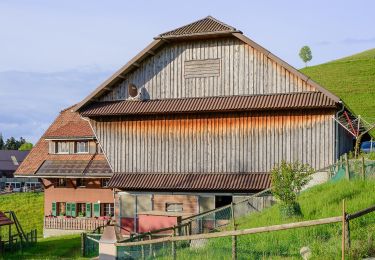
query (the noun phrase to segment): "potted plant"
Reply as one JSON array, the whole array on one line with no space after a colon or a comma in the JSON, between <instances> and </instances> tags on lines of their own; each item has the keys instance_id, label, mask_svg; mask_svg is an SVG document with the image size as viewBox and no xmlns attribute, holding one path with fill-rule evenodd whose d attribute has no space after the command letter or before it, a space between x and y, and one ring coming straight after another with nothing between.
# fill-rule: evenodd
<instances>
[{"instance_id":1,"label":"potted plant","mask_svg":"<svg viewBox=\"0 0 375 260\"><path fill-rule=\"evenodd\" d=\"M85 212L79 212L78 215L79 218L84 218L85 216Z\"/></svg>"},{"instance_id":2,"label":"potted plant","mask_svg":"<svg viewBox=\"0 0 375 260\"><path fill-rule=\"evenodd\" d=\"M58 216L56 217L60 218L64 218L65 217L65 213L64 212L60 212Z\"/></svg>"}]
</instances>

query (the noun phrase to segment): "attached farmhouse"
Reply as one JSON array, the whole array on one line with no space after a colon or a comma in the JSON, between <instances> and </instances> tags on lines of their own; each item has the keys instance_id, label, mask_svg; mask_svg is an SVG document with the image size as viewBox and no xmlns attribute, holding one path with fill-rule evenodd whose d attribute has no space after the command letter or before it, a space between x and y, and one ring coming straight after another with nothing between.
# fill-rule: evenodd
<instances>
[{"instance_id":1,"label":"attached farmhouse","mask_svg":"<svg viewBox=\"0 0 375 260\"><path fill-rule=\"evenodd\" d=\"M194 214L227 204L241 197L270 187L269 171L282 160L307 162L317 170L323 170L334 162L343 153L352 148L352 138L332 119L337 113L341 113L346 109L340 99L270 52L248 38L240 31L209 16L203 19L159 35L142 51L115 73L77 106L76 110L89 121L114 173L108 185L115 189L118 209L116 217L123 227L131 231L140 232L170 224L168 216ZM153 216L153 221L147 223L138 220L144 215Z\"/></svg>"},{"instance_id":2,"label":"attached farmhouse","mask_svg":"<svg viewBox=\"0 0 375 260\"><path fill-rule=\"evenodd\" d=\"M101 225L105 225L114 214L114 199L112 191L108 186L108 182L112 174L112 171L88 122L81 118L79 114L73 111L74 106L62 111L40 139L14 174L19 177L27 177L41 180L44 187L44 236L80 232L84 230L92 230Z\"/></svg>"}]
</instances>

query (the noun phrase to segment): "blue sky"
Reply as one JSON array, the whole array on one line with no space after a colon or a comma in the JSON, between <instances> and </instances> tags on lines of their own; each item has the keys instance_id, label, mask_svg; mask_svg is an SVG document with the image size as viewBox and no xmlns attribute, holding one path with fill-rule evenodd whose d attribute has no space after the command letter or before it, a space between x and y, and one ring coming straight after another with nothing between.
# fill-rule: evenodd
<instances>
[{"instance_id":1,"label":"blue sky","mask_svg":"<svg viewBox=\"0 0 375 260\"><path fill-rule=\"evenodd\" d=\"M84 0L76 1L0 0L0 131L5 137L14 136L23 136L35 143L61 109L79 101L83 98L107 77L140 51L158 34L210 15L243 31L246 35L298 69L304 65L298 56L299 49L304 45L310 45L313 55L311 66L375 47L375 1L369 1L225 1L114 1Z\"/></svg>"}]
</instances>

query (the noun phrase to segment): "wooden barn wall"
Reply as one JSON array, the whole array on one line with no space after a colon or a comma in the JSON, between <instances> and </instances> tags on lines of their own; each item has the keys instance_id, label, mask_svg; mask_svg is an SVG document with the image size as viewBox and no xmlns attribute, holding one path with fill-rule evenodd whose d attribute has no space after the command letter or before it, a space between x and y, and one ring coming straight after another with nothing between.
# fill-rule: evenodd
<instances>
[{"instance_id":1,"label":"wooden barn wall","mask_svg":"<svg viewBox=\"0 0 375 260\"><path fill-rule=\"evenodd\" d=\"M140 67L127 75L125 79L106 94L101 97L101 101L125 99L129 96L127 88L129 83L133 83L138 87L145 87L151 99L197 97L239 95L260 94L311 91L315 89L257 50L235 38L226 38L174 43L165 46L154 55L140 63ZM220 63L220 73L216 76L206 76L210 73L202 73L201 77L189 77L184 70L186 61L201 60L215 61L217 58Z\"/></svg>"},{"instance_id":2,"label":"wooden barn wall","mask_svg":"<svg viewBox=\"0 0 375 260\"><path fill-rule=\"evenodd\" d=\"M281 113L273 112L232 114L210 115L187 115L163 116L140 119L121 118L111 121L91 121L92 125L115 172L260 172L269 171L277 163L284 159L288 161L298 160L311 165L316 169L320 169L334 163L334 123L332 117L332 113L299 111Z\"/></svg>"}]
</instances>

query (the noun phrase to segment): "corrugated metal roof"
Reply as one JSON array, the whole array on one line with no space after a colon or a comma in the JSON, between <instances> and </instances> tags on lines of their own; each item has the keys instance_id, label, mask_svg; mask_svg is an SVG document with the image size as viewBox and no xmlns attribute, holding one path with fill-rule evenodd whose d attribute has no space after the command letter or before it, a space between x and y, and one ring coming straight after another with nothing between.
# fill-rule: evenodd
<instances>
[{"instance_id":1,"label":"corrugated metal roof","mask_svg":"<svg viewBox=\"0 0 375 260\"><path fill-rule=\"evenodd\" d=\"M109 183L109 187L132 191L159 191L190 192L199 191L214 192L218 191L227 192L247 192L263 190L270 187L271 183L270 174L264 173L115 173L112 177Z\"/></svg>"},{"instance_id":2,"label":"corrugated metal roof","mask_svg":"<svg viewBox=\"0 0 375 260\"><path fill-rule=\"evenodd\" d=\"M162 38L167 38L184 37L200 35L206 34L221 33L227 33L240 32L233 27L226 24L208 15L207 17L189 24L167 32L161 34L155 39Z\"/></svg>"},{"instance_id":3,"label":"corrugated metal roof","mask_svg":"<svg viewBox=\"0 0 375 260\"><path fill-rule=\"evenodd\" d=\"M169 113L190 113L213 112L238 111L276 110L283 109L295 109L332 108L336 108L336 103L321 92L306 92L304 93L272 94L268 95L236 96L206 97L175 99L152 100L144 101L116 101L100 102L94 103L82 109L81 114L86 117L101 116L130 115L164 114Z\"/></svg>"}]
</instances>

